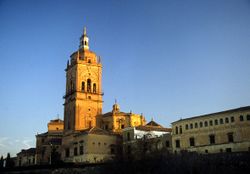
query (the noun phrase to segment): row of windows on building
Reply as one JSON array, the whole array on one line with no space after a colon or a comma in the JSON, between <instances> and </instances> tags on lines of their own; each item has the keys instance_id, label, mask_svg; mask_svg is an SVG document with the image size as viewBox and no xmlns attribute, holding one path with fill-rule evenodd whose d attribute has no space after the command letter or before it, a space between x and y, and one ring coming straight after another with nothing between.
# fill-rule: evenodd
<instances>
[{"instance_id":1,"label":"row of windows on building","mask_svg":"<svg viewBox=\"0 0 250 174\"><path fill-rule=\"evenodd\" d=\"M78 149L77 143L78 145L78 142L76 142L74 143L74 147L73 151L74 149L73 153L74 151L74 156L81 155L85 154L84 153L84 148L83 144L84 142L83 140L79 142L79 147ZM71 149L67 148L65 150L65 156L68 157L70 156L70 150ZM102 144L101 142L95 143L97 142L92 142L93 147L94 146L97 144L99 148ZM112 146L110 149L110 153L113 154L114 154L114 149ZM107 146L107 143L104 142L103 145L106 146ZM77 150L79 149L79 151Z\"/></svg>"},{"instance_id":2,"label":"row of windows on building","mask_svg":"<svg viewBox=\"0 0 250 174\"><path fill-rule=\"evenodd\" d=\"M97 87L96 83L93 83L92 85L91 79L87 79L87 83L84 82L86 81L82 81L81 86L81 90L82 92L97 93ZM70 92L74 91L75 89L75 87L73 82L71 79L70 84Z\"/></svg>"},{"instance_id":3,"label":"row of windows on building","mask_svg":"<svg viewBox=\"0 0 250 174\"><path fill-rule=\"evenodd\" d=\"M224 120L223 118L212 120L202 122L204 121L202 121L194 123L186 124L185 126L185 130L196 128L199 128L211 126L216 126L220 124L226 124L230 122L232 123L236 121L235 120L234 116L230 116L232 117L226 117ZM180 134L178 133L182 134L182 126L176 126L175 129L175 134ZM239 121L243 121L245 120L243 115L240 115L239 117ZM250 114L247 114L246 116L246 120L250 121Z\"/></svg>"},{"instance_id":4,"label":"row of windows on building","mask_svg":"<svg viewBox=\"0 0 250 174\"><path fill-rule=\"evenodd\" d=\"M216 144L216 141L215 134L212 134L208 136L208 140L210 145ZM231 132L227 134L228 143L230 143L234 142L234 137L232 132ZM189 140L189 145L190 147L194 147L196 146L195 139L194 137L190 137ZM181 147L180 144L180 140L178 139L176 140L175 141L175 146L176 148L180 148Z\"/></svg>"},{"instance_id":5,"label":"row of windows on building","mask_svg":"<svg viewBox=\"0 0 250 174\"><path fill-rule=\"evenodd\" d=\"M87 79L87 90L85 89L86 87L85 88L85 83L86 82L82 81L81 89L84 93L86 91L92 93L90 92L96 93L97 92L96 87L96 83L93 83L93 87L91 84L91 79Z\"/></svg>"}]
</instances>

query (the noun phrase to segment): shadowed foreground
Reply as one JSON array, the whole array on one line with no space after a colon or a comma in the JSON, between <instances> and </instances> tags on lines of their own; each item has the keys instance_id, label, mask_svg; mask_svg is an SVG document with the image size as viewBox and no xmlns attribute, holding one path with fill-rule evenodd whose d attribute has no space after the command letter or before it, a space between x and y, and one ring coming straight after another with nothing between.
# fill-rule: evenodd
<instances>
[{"instance_id":1,"label":"shadowed foreground","mask_svg":"<svg viewBox=\"0 0 250 174\"><path fill-rule=\"evenodd\" d=\"M140 160L136 160L131 159L127 160L123 160L102 164L88 164L82 165L66 164L55 166L35 166L23 168L4 169L3 173L27 174L32 173L43 174L78 174L82 173L91 174L164 174L162 173L175 174L179 173L188 174L200 174L198 173L207 174L221 173L234 174L245 174L249 173L250 169L250 153L232 153L216 154L200 155L196 154L184 153L179 155L169 154L165 154L158 153Z\"/></svg>"}]
</instances>

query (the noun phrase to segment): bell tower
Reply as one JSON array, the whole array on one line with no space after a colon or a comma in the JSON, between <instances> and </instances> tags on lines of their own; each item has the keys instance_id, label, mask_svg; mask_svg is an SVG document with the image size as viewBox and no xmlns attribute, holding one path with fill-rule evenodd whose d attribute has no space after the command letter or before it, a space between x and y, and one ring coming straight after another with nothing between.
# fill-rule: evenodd
<instances>
[{"instance_id":1,"label":"bell tower","mask_svg":"<svg viewBox=\"0 0 250 174\"><path fill-rule=\"evenodd\" d=\"M66 69L66 90L64 98L65 99L64 108L64 128L65 132L75 131L82 130L93 127L97 126L96 120L98 115L102 114L102 94L102 66L99 57L93 52L89 50L89 39L87 35L86 28L84 28L84 32L80 39L79 49L70 56L70 61L68 61Z\"/></svg>"}]
</instances>

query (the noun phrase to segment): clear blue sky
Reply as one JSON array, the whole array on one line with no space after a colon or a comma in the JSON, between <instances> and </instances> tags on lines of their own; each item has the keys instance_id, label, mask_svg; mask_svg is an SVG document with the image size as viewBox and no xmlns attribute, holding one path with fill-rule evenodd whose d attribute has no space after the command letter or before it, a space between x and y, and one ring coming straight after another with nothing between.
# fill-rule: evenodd
<instances>
[{"instance_id":1,"label":"clear blue sky","mask_svg":"<svg viewBox=\"0 0 250 174\"><path fill-rule=\"evenodd\" d=\"M65 87L65 67L71 53L78 49L80 37L84 26L87 26L87 30L90 41L90 48L102 57L103 69L104 112L110 111L116 97L122 110L128 112L143 113L149 121L152 117L158 122L165 126L169 127L170 123L178 119L213 112L250 105L250 0L196 0L128 1L123 0L105 1L91 1L75 0L71 1L53 0L42 1L12 0L0 0L0 95L0 155L5 155L9 151L12 156L23 148L35 146L35 134L45 132L47 128L47 122L58 114L63 118L63 98Z\"/></svg>"}]
</instances>

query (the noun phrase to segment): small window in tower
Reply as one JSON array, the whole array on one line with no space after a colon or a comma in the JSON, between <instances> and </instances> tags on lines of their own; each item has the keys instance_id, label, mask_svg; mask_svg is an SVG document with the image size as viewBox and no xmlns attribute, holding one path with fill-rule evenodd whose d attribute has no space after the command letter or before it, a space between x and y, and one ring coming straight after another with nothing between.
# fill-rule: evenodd
<instances>
[{"instance_id":1,"label":"small window in tower","mask_svg":"<svg viewBox=\"0 0 250 174\"><path fill-rule=\"evenodd\" d=\"M123 123L121 126L121 129L125 129L123 128L125 127Z\"/></svg>"},{"instance_id":2,"label":"small window in tower","mask_svg":"<svg viewBox=\"0 0 250 174\"><path fill-rule=\"evenodd\" d=\"M91 63L91 61L92 60L88 59L88 63Z\"/></svg>"},{"instance_id":3,"label":"small window in tower","mask_svg":"<svg viewBox=\"0 0 250 174\"><path fill-rule=\"evenodd\" d=\"M84 42L86 46L87 44L86 40L85 42Z\"/></svg>"},{"instance_id":4,"label":"small window in tower","mask_svg":"<svg viewBox=\"0 0 250 174\"><path fill-rule=\"evenodd\" d=\"M85 82L83 80L82 85L82 89L81 89L84 93L85 87Z\"/></svg>"},{"instance_id":5,"label":"small window in tower","mask_svg":"<svg viewBox=\"0 0 250 174\"><path fill-rule=\"evenodd\" d=\"M96 93L96 84L94 82L93 87L93 93Z\"/></svg>"},{"instance_id":6,"label":"small window in tower","mask_svg":"<svg viewBox=\"0 0 250 174\"><path fill-rule=\"evenodd\" d=\"M92 126L92 122L90 120L89 122L89 128L93 127Z\"/></svg>"},{"instance_id":7,"label":"small window in tower","mask_svg":"<svg viewBox=\"0 0 250 174\"><path fill-rule=\"evenodd\" d=\"M87 92L91 92L91 79L88 79L87 82Z\"/></svg>"}]
</instances>

